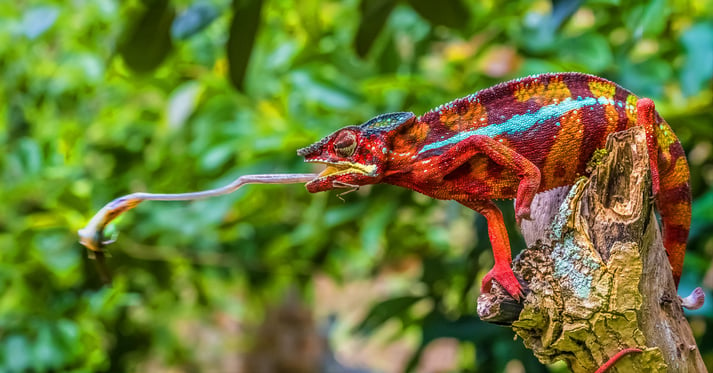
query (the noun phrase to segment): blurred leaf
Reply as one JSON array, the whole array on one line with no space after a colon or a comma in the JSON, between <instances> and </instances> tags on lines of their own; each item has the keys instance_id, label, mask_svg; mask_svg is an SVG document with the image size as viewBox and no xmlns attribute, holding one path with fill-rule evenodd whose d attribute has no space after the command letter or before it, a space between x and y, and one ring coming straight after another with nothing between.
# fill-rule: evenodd
<instances>
[{"instance_id":1,"label":"blurred leaf","mask_svg":"<svg viewBox=\"0 0 713 373\"><path fill-rule=\"evenodd\" d=\"M35 343L33 355L35 366L39 366L41 370L48 369L55 369L59 367L65 358L61 344L59 344L49 327L45 324L39 328L37 340Z\"/></svg>"},{"instance_id":2,"label":"blurred leaf","mask_svg":"<svg viewBox=\"0 0 713 373\"><path fill-rule=\"evenodd\" d=\"M462 341L489 340L496 332L496 328L491 325L485 326L481 320L475 316L463 316L455 320L446 318L442 312L435 310L424 319L422 327L422 344L425 345L437 339L446 337L449 338L455 338Z\"/></svg>"},{"instance_id":3,"label":"blurred leaf","mask_svg":"<svg viewBox=\"0 0 713 373\"><path fill-rule=\"evenodd\" d=\"M10 372L15 372L28 371L31 366L31 354L30 356L31 346L26 338L21 335L11 335L7 336L4 336L2 342L5 361L5 365Z\"/></svg>"},{"instance_id":4,"label":"blurred leaf","mask_svg":"<svg viewBox=\"0 0 713 373\"><path fill-rule=\"evenodd\" d=\"M175 18L171 26L171 35L174 39L181 40L187 39L203 30L213 22L219 15L219 11L213 4L206 2L198 2L193 4Z\"/></svg>"},{"instance_id":5,"label":"blurred leaf","mask_svg":"<svg viewBox=\"0 0 713 373\"><path fill-rule=\"evenodd\" d=\"M227 54L229 65L229 72L230 80L235 88L239 90L244 90L244 82L245 76L260 22L262 6L263 4L262 0L233 0L233 18L231 22L229 33L229 38L227 44Z\"/></svg>"},{"instance_id":6,"label":"blurred leaf","mask_svg":"<svg viewBox=\"0 0 713 373\"><path fill-rule=\"evenodd\" d=\"M627 19L627 26L632 32L634 39L639 39L643 37L653 37L662 33L666 25L668 18L669 8L666 0L653 0L634 7L629 13Z\"/></svg>"},{"instance_id":7,"label":"blurred leaf","mask_svg":"<svg viewBox=\"0 0 713 373\"><path fill-rule=\"evenodd\" d=\"M385 322L394 317L398 317L402 319L405 315L410 307L423 298L420 296L402 296L385 300L372 306L369 312L363 320L356 326L355 331L367 335L372 333Z\"/></svg>"},{"instance_id":8,"label":"blurred leaf","mask_svg":"<svg viewBox=\"0 0 713 373\"><path fill-rule=\"evenodd\" d=\"M361 101L358 95L338 81L328 81L316 76L307 70L295 70L292 74L290 78L294 85L299 88L301 94L310 100L308 101L318 102L330 109L340 109L345 110L353 107Z\"/></svg>"},{"instance_id":9,"label":"blurred leaf","mask_svg":"<svg viewBox=\"0 0 713 373\"><path fill-rule=\"evenodd\" d=\"M181 128L189 117L193 114L197 105L198 99L202 90L200 84L195 81L188 81L175 89L171 94L167 109L167 118L169 127L173 129Z\"/></svg>"},{"instance_id":10,"label":"blurred leaf","mask_svg":"<svg viewBox=\"0 0 713 373\"><path fill-rule=\"evenodd\" d=\"M686 95L691 96L698 94L713 77L713 23L709 22L695 24L683 33L681 37L681 42L686 54L686 59L681 71L681 83L683 91Z\"/></svg>"},{"instance_id":11,"label":"blurred leaf","mask_svg":"<svg viewBox=\"0 0 713 373\"><path fill-rule=\"evenodd\" d=\"M609 43L603 36L596 34L585 34L578 37L568 39L559 43L558 51L562 61L567 62L575 66L581 65L585 68L581 69L590 73L599 73L612 63L613 58Z\"/></svg>"},{"instance_id":12,"label":"blurred leaf","mask_svg":"<svg viewBox=\"0 0 713 373\"><path fill-rule=\"evenodd\" d=\"M31 138L22 138L16 143L18 144L17 149L13 155L17 157L16 159L21 167L22 172L26 175L35 175L41 172L43 164L43 156L42 151L35 139Z\"/></svg>"},{"instance_id":13,"label":"blurred leaf","mask_svg":"<svg viewBox=\"0 0 713 373\"><path fill-rule=\"evenodd\" d=\"M713 226L713 191L709 191L693 201L692 209L691 226L689 236L689 240L695 240L704 234L710 232L710 227Z\"/></svg>"},{"instance_id":14,"label":"blurred leaf","mask_svg":"<svg viewBox=\"0 0 713 373\"><path fill-rule=\"evenodd\" d=\"M521 42L529 50L533 52L540 53L551 51L561 51L562 45L561 36L558 37L557 32L565 21L573 15L579 8L583 1L579 0L552 0L552 9L549 14L545 14L535 11L528 13L524 21L527 32L517 36L521 38ZM550 71L554 70L541 70L537 72Z\"/></svg>"},{"instance_id":15,"label":"blurred leaf","mask_svg":"<svg viewBox=\"0 0 713 373\"><path fill-rule=\"evenodd\" d=\"M151 0L145 2L146 7L135 16L136 22L125 30L123 40L118 49L119 53L130 68L141 73L149 72L157 68L169 54L172 48L172 43L170 35L170 28L176 12L168 0Z\"/></svg>"},{"instance_id":16,"label":"blurred leaf","mask_svg":"<svg viewBox=\"0 0 713 373\"><path fill-rule=\"evenodd\" d=\"M658 98L662 96L664 87L660 82L670 79L673 73L669 62L658 59L650 59L640 63L634 63L630 61L625 61L620 64L621 75L617 80L619 83L639 96Z\"/></svg>"},{"instance_id":17,"label":"blurred leaf","mask_svg":"<svg viewBox=\"0 0 713 373\"><path fill-rule=\"evenodd\" d=\"M23 33L29 39L35 39L41 35L51 27L55 22L59 14L59 10L57 7L48 5L43 5L34 7L25 12L20 26Z\"/></svg>"},{"instance_id":18,"label":"blurred leaf","mask_svg":"<svg viewBox=\"0 0 713 373\"><path fill-rule=\"evenodd\" d=\"M359 25L354 42L357 55L364 58L368 53L377 37L383 28L389 16L393 10L396 4L396 0L361 0L360 5L360 12L361 16Z\"/></svg>"},{"instance_id":19,"label":"blurred leaf","mask_svg":"<svg viewBox=\"0 0 713 373\"><path fill-rule=\"evenodd\" d=\"M408 2L422 17L426 19L434 25L447 27L457 29L464 27L468 24L470 16L469 8L460 0L437 1L425 0L408 0Z\"/></svg>"},{"instance_id":20,"label":"blurred leaf","mask_svg":"<svg viewBox=\"0 0 713 373\"><path fill-rule=\"evenodd\" d=\"M552 4L552 10L549 19L546 24L546 25L553 33L560 28L562 24L578 10L584 1L585 0L551 0Z\"/></svg>"}]
</instances>

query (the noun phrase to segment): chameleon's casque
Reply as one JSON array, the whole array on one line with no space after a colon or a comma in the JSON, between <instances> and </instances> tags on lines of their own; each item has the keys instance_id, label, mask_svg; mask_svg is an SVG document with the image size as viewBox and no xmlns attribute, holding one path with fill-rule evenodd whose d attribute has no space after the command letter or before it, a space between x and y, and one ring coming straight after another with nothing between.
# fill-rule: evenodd
<instances>
[{"instance_id":1,"label":"chameleon's casque","mask_svg":"<svg viewBox=\"0 0 713 373\"><path fill-rule=\"evenodd\" d=\"M664 242L676 283L680 278L690 222L691 204L688 167L683 149L668 124L657 114L652 100L639 98L629 91L603 78L579 73L536 75L503 83L441 106L418 117L410 113L383 114L361 125L342 128L314 144L297 152L308 162L324 163L328 167L306 186L310 192L380 183L386 183L406 187L434 198L455 200L486 216L496 264L483 281L483 290L488 292L493 278L517 299L521 294L521 288L510 267L511 258L509 242L501 213L491 200L516 198L516 215L518 219L528 218L534 194L557 187L571 185L583 174L595 150L603 148L608 135L635 126L641 126L646 130L654 192L664 228Z\"/></svg>"}]
</instances>

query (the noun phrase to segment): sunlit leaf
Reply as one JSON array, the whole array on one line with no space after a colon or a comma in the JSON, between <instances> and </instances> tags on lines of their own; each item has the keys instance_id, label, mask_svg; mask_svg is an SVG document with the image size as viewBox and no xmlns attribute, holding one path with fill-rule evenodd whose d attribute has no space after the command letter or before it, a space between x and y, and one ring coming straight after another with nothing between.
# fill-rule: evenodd
<instances>
[{"instance_id":1,"label":"sunlit leaf","mask_svg":"<svg viewBox=\"0 0 713 373\"><path fill-rule=\"evenodd\" d=\"M182 127L187 119L192 115L196 107L201 90L201 85L194 81L189 81L180 86L171 94L167 109L167 120L170 127L174 129Z\"/></svg>"}]
</instances>

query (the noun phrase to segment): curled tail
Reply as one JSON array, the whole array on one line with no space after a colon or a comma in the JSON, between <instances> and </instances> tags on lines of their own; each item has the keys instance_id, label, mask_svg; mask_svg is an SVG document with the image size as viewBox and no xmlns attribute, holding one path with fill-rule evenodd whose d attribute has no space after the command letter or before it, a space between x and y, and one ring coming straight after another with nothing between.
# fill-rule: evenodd
<instances>
[{"instance_id":1,"label":"curled tail","mask_svg":"<svg viewBox=\"0 0 713 373\"><path fill-rule=\"evenodd\" d=\"M677 286L681 276L691 218L691 193L689 184L690 176L688 164L682 146L667 123L656 113L653 101L646 98L637 100L637 124L645 128L653 183L653 190L663 227L663 241L672 269L674 279Z\"/></svg>"}]
</instances>

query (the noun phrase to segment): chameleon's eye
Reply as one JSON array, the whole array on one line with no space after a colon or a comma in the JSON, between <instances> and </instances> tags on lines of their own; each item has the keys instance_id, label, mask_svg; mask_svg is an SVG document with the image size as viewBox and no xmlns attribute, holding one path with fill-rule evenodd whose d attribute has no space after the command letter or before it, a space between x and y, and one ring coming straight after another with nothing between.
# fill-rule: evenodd
<instances>
[{"instance_id":1,"label":"chameleon's eye","mask_svg":"<svg viewBox=\"0 0 713 373\"><path fill-rule=\"evenodd\" d=\"M342 157L348 157L354 154L357 145L356 136L353 132L349 131L344 131L338 135L334 142L334 149L337 154Z\"/></svg>"}]
</instances>

